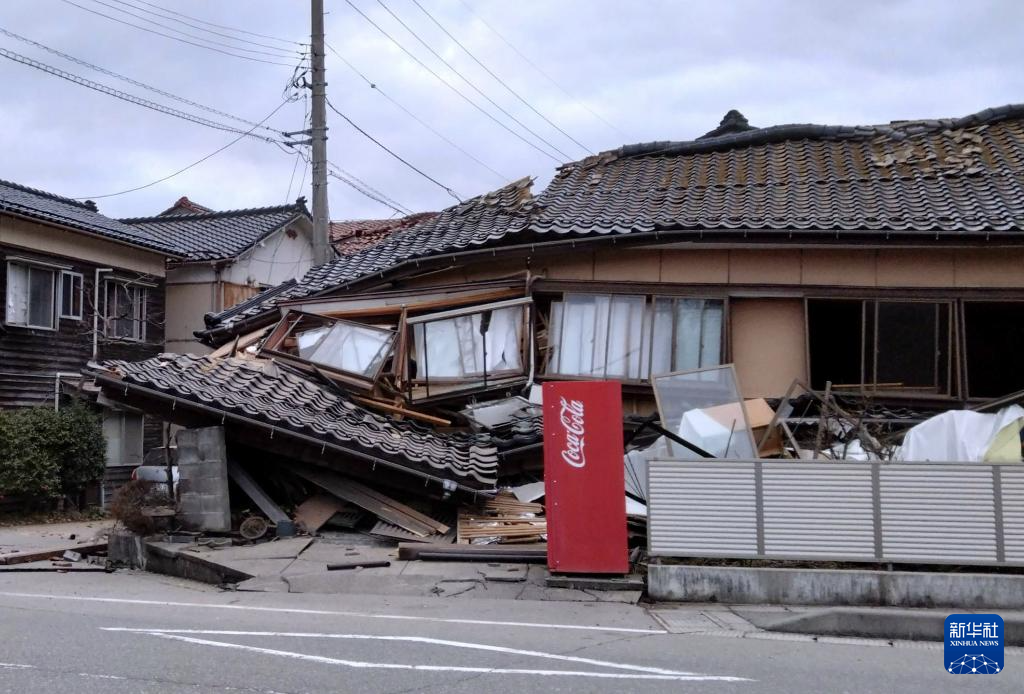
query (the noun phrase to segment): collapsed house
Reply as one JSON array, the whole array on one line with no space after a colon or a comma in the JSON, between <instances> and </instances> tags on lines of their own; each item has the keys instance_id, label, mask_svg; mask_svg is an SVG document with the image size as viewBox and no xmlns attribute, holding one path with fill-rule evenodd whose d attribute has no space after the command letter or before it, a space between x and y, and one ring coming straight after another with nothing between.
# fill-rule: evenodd
<instances>
[{"instance_id":1,"label":"collapsed house","mask_svg":"<svg viewBox=\"0 0 1024 694\"><path fill-rule=\"evenodd\" d=\"M1016 347L1024 338L1024 106L992 108L960 119L897 122L867 127L796 125L754 128L735 112L697 141L633 144L563 166L545 191L535 196L526 178L403 227L361 249L209 317L198 337L217 351L205 358L166 355L139 363L107 362L95 370L106 395L187 426L218 425L249 455L318 465L398 491L439 500L478 497L503 484L536 481L542 476L538 384L547 380L610 379L622 381L627 437L657 435L658 406L653 385L661 375L734 364L739 399L772 401L762 438L743 457L756 457L773 434L776 454L798 457L807 444L776 428L780 417L816 422L816 439L838 415L864 444L864 419L884 423L903 418L908 428L932 411L961 407L1024 389ZM795 411L793 383L805 384L814 408ZM834 443L814 441L815 456Z\"/></svg>"}]
</instances>

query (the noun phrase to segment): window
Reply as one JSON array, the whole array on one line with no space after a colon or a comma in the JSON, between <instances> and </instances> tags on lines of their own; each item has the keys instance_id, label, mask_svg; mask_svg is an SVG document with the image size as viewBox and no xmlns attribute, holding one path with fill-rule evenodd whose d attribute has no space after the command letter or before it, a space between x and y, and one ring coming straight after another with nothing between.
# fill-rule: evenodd
<instances>
[{"instance_id":1,"label":"window","mask_svg":"<svg viewBox=\"0 0 1024 694\"><path fill-rule=\"evenodd\" d=\"M1024 369L1020 365L1020 353L1024 340L1024 302L963 301L965 354L968 396L972 398L996 398L1024 389Z\"/></svg>"},{"instance_id":2,"label":"window","mask_svg":"<svg viewBox=\"0 0 1024 694\"><path fill-rule=\"evenodd\" d=\"M391 329L290 310L282 319L263 343L260 352L309 371L326 373L351 385L367 389L372 387L392 352L396 333Z\"/></svg>"},{"instance_id":3,"label":"window","mask_svg":"<svg viewBox=\"0 0 1024 694\"><path fill-rule=\"evenodd\" d=\"M105 282L104 325L106 337L143 342L146 338L146 305L147 291L145 287L121 280L112 279Z\"/></svg>"},{"instance_id":4,"label":"window","mask_svg":"<svg viewBox=\"0 0 1024 694\"><path fill-rule=\"evenodd\" d=\"M83 274L69 271L61 271L61 300L60 317L81 320L83 316Z\"/></svg>"},{"instance_id":5,"label":"window","mask_svg":"<svg viewBox=\"0 0 1024 694\"><path fill-rule=\"evenodd\" d=\"M615 295L566 294L563 300L551 303L549 336L550 354L547 374L559 375L609 377L627 380L649 380L651 375L718 365L721 359L722 327L724 304L722 300L655 298L649 302L646 296Z\"/></svg>"},{"instance_id":6,"label":"window","mask_svg":"<svg viewBox=\"0 0 1024 694\"><path fill-rule=\"evenodd\" d=\"M416 380L476 380L521 374L523 370L522 344L525 306L518 306L481 310L453 317L413 323L416 366Z\"/></svg>"},{"instance_id":7,"label":"window","mask_svg":"<svg viewBox=\"0 0 1024 694\"><path fill-rule=\"evenodd\" d=\"M951 327L952 307L951 302L851 300L824 300L810 299L807 305L811 375L811 387L821 390L829 380L836 387L865 387L936 394L950 394L952 337Z\"/></svg>"},{"instance_id":8,"label":"window","mask_svg":"<svg viewBox=\"0 0 1024 694\"><path fill-rule=\"evenodd\" d=\"M56 280L57 274L54 269L25 263L9 262L7 266L7 281L5 323L12 325L52 330L56 330Z\"/></svg>"}]
</instances>

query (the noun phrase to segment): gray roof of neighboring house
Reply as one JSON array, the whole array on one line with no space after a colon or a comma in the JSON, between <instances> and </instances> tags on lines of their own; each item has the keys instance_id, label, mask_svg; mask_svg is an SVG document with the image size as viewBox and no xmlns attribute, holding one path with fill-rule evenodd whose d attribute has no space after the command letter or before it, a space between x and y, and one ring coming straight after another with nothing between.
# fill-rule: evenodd
<instances>
[{"instance_id":1,"label":"gray roof of neighboring house","mask_svg":"<svg viewBox=\"0 0 1024 694\"><path fill-rule=\"evenodd\" d=\"M288 205L206 213L183 213L143 218L122 219L123 223L159 239L175 248L190 261L224 260L236 258L266 237L300 216L310 217L304 199L300 198L296 203Z\"/></svg>"},{"instance_id":2,"label":"gray roof of neighboring house","mask_svg":"<svg viewBox=\"0 0 1024 694\"><path fill-rule=\"evenodd\" d=\"M120 398L127 388L137 387L162 397L175 399L178 407L186 407L191 402L259 424L273 426L282 436L292 431L358 454L389 462L414 474L452 480L468 489L489 490L496 484L498 453L493 441L485 434L441 433L412 421L381 416L355 404L340 391L314 379L283 368L272 361L231 358L216 359L186 355L164 354L141 362L107 361L93 369L100 385L113 385L111 397Z\"/></svg>"},{"instance_id":3,"label":"gray roof of neighboring house","mask_svg":"<svg viewBox=\"0 0 1024 694\"><path fill-rule=\"evenodd\" d=\"M8 212L43 222L54 224L170 256L180 256L173 245L143 229L136 228L100 213L92 202L82 202L0 179L0 212Z\"/></svg>"},{"instance_id":4,"label":"gray roof of neighboring house","mask_svg":"<svg viewBox=\"0 0 1024 694\"><path fill-rule=\"evenodd\" d=\"M1024 231L1024 104L989 109L960 119L898 122L875 126L787 125L754 129L740 113L731 111L717 128L698 140L629 145L564 165L542 195L530 197L529 178L444 210L436 216L396 232L383 243L310 270L300 281L272 295L259 296L207 320L209 327L224 330L273 309L279 301L319 293L391 270L403 263L470 249L571 238L672 232L697 236L739 234L747 241L790 239L812 234L880 239L911 234L924 240L938 235L961 237L971 234L1014 234Z\"/></svg>"}]
</instances>

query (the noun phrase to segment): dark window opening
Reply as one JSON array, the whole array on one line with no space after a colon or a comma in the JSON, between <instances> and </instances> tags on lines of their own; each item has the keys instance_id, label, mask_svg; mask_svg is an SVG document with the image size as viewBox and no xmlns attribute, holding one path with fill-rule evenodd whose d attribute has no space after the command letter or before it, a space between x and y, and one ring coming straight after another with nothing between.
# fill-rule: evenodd
<instances>
[{"instance_id":1,"label":"dark window opening","mask_svg":"<svg viewBox=\"0 0 1024 694\"><path fill-rule=\"evenodd\" d=\"M851 388L863 385L879 390L948 394L950 389L951 304L944 302L829 300L808 300L808 333L812 388L823 389L829 380L836 388Z\"/></svg>"},{"instance_id":2,"label":"dark window opening","mask_svg":"<svg viewBox=\"0 0 1024 694\"><path fill-rule=\"evenodd\" d=\"M968 395L973 398L995 398L1024 389L1024 364L1021 360L1021 347L1024 343L1024 302L969 302L964 302L966 359Z\"/></svg>"},{"instance_id":3,"label":"dark window opening","mask_svg":"<svg viewBox=\"0 0 1024 694\"><path fill-rule=\"evenodd\" d=\"M851 300L808 300L807 305L811 387L822 391L829 380L834 384L856 384L862 381L861 364L862 344L863 302Z\"/></svg>"}]
</instances>

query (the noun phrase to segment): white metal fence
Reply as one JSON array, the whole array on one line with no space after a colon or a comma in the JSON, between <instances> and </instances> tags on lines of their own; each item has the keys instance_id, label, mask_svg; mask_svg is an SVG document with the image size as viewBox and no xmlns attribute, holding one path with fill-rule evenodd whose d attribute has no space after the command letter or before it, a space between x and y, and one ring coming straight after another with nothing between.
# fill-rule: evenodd
<instances>
[{"instance_id":1,"label":"white metal fence","mask_svg":"<svg viewBox=\"0 0 1024 694\"><path fill-rule=\"evenodd\" d=\"M652 556L787 559L842 561L1024 565L1024 464L901 463L806 461L660 460L648 464L649 551Z\"/></svg>"}]
</instances>

